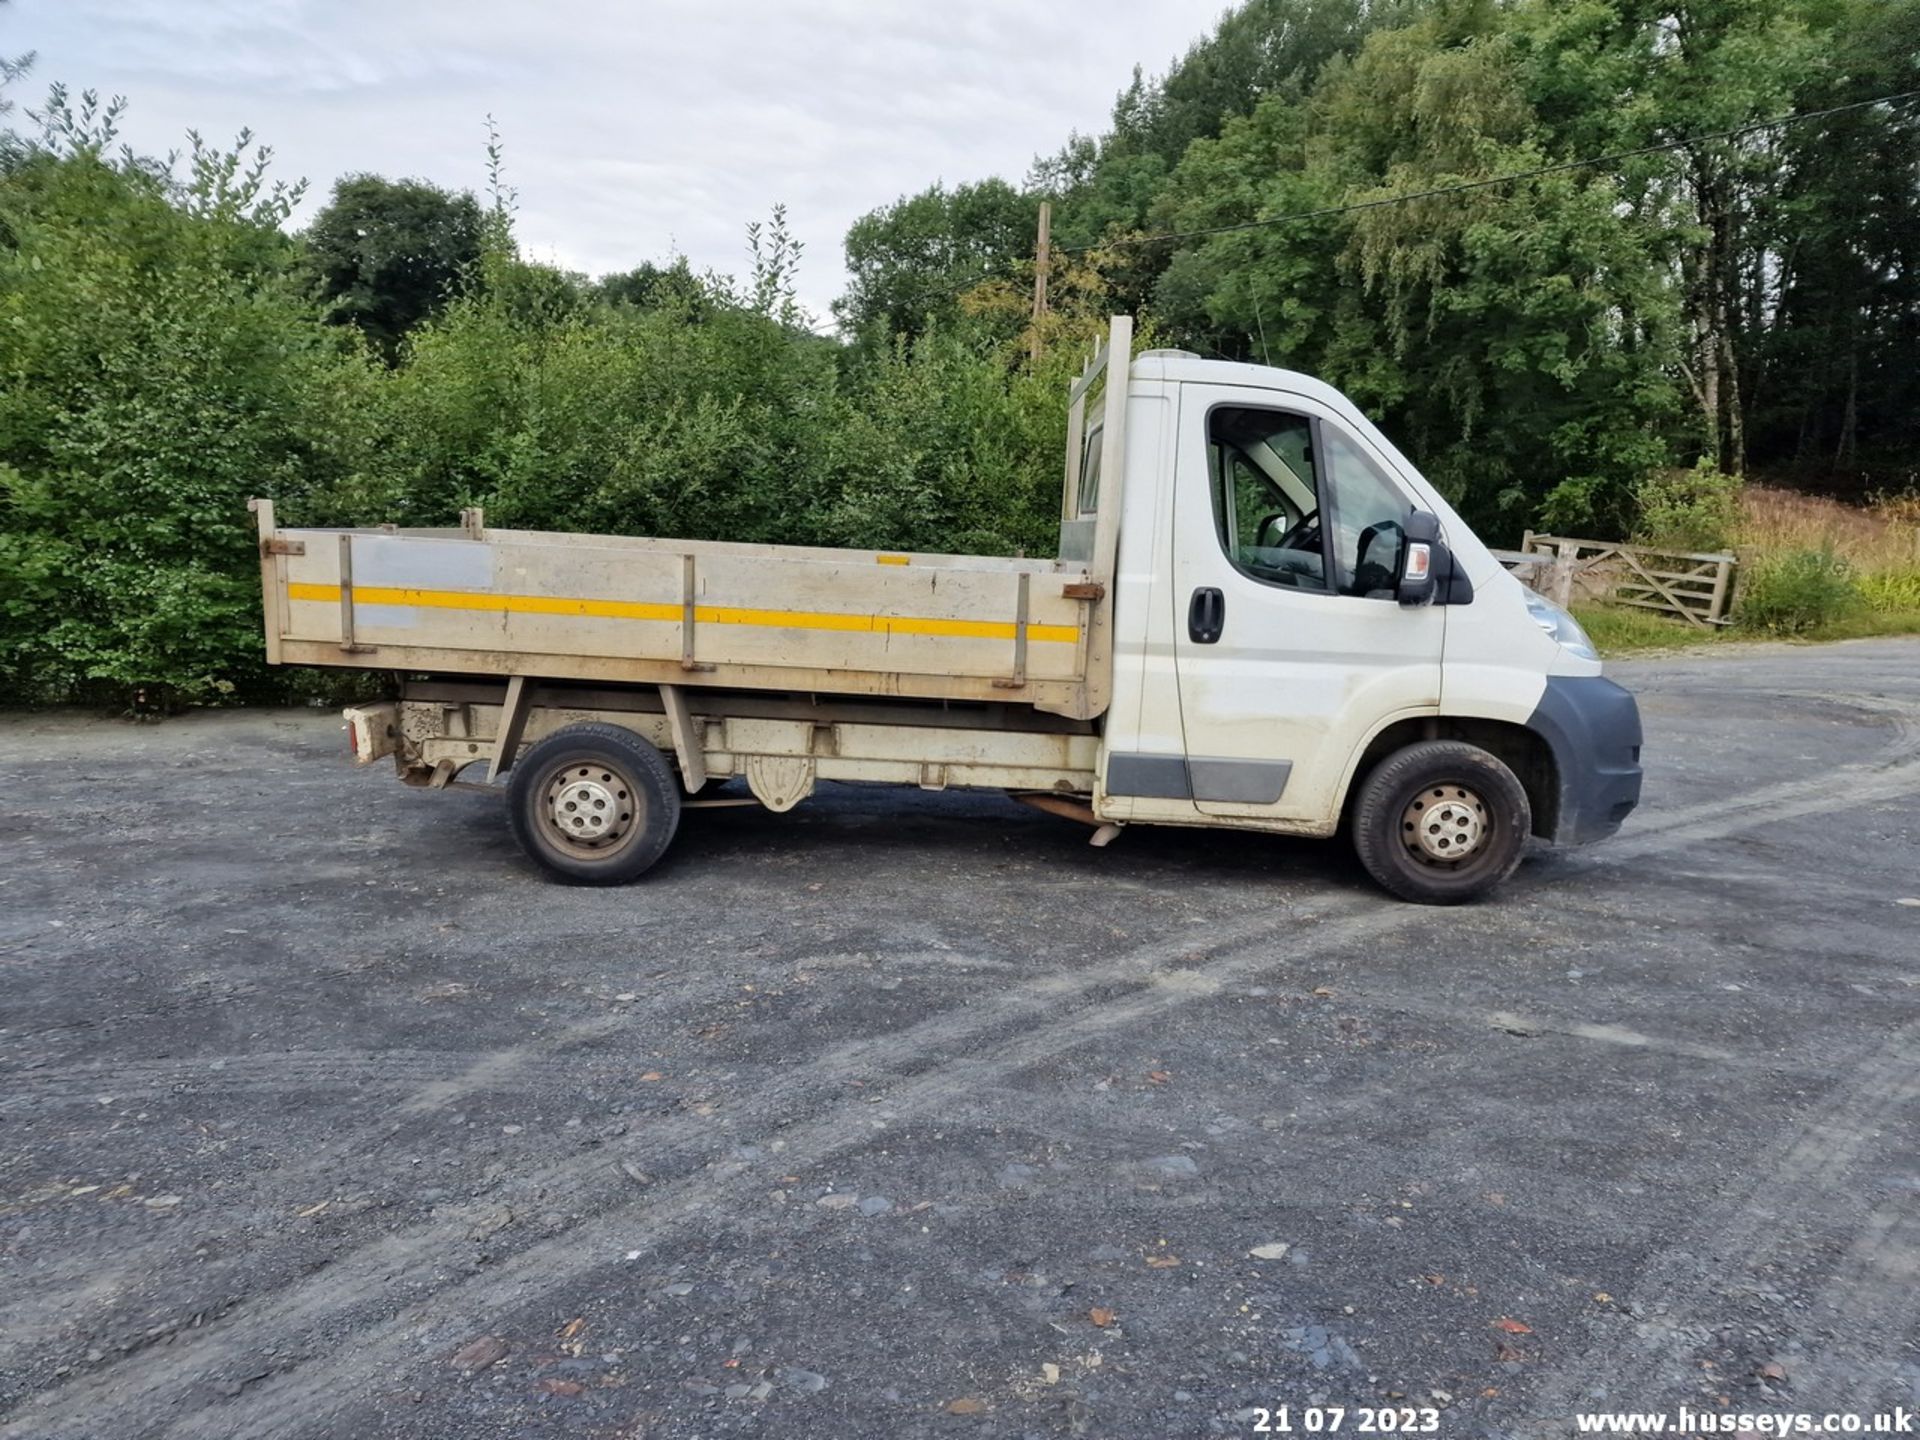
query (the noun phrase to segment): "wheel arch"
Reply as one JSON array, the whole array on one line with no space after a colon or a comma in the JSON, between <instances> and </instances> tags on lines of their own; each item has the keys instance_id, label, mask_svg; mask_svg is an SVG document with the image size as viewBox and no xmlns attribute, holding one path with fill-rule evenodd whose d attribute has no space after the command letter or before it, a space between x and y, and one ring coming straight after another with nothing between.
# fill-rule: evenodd
<instances>
[{"instance_id":1,"label":"wheel arch","mask_svg":"<svg viewBox=\"0 0 1920 1440\"><path fill-rule=\"evenodd\" d=\"M1341 811L1343 824L1349 821L1360 781L1386 756L1409 745L1428 740L1454 740L1474 745L1497 757L1512 770L1526 792L1532 816L1532 835L1549 840L1557 833L1561 798L1561 780L1558 763L1548 739L1521 723L1487 717L1454 715L1407 716L1386 723L1360 748L1346 778Z\"/></svg>"}]
</instances>

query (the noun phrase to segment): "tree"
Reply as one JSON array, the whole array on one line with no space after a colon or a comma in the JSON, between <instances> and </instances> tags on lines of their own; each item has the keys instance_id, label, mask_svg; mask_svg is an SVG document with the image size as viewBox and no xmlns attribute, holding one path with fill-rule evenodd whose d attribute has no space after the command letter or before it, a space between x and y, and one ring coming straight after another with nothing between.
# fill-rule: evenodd
<instances>
[{"instance_id":1,"label":"tree","mask_svg":"<svg viewBox=\"0 0 1920 1440\"><path fill-rule=\"evenodd\" d=\"M961 293L981 281L1032 259L1039 203L999 178L948 188L940 184L862 217L849 230L844 246L850 281L846 295L834 307L842 323L853 332L876 332L883 343L895 336L921 334L929 317L951 317Z\"/></svg>"},{"instance_id":2,"label":"tree","mask_svg":"<svg viewBox=\"0 0 1920 1440\"><path fill-rule=\"evenodd\" d=\"M1023 192L997 179L947 189L941 184L866 215L849 230L845 246L853 283L835 311L855 334L918 335L929 316L943 323L954 318L960 297L985 280L1029 275L1039 199L1053 201L1052 236L1064 255L1143 228L1185 151L1270 95L1299 104L1330 60L1355 51L1366 33L1417 7L1419 0L1251 0L1226 14L1214 32L1196 43L1163 79L1149 79L1140 68L1115 101L1111 129L1099 138L1073 134L1059 153L1035 160ZM1129 245L1102 253L1100 268L1107 299L1116 308L1142 309L1171 253L1164 247Z\"/></svg>"},{"instance_id":3,"label":"tree","mask_svg":"<svg viewBox=\"0 0 1920 1440\"><path fill-rule=\"evenodd\" d=\"M793 236L788 224L785 204L775 204L768 222L750 221L746 230L751 264L749 303L755 311L788 326L808 327L807 319L797 299L797 272L805 244Z\"/></svg>"},{"instance_id":4,"label":"tree","mask_svg":"<svg viewBox=\"0 0 1920 1440\"><path fill-rule=\"evenodd\" d=\"M1213 32L1195 43L1164 77L1150 80L1139 66L1114 103L1110 130L1096 138L1074 134L1059 153L1036 161L1029 174L1028 187L1054 201L1053 232L1057 246L1081 246L1145 230L1179 163L1196 142L1216 138L1230 121L1249 115L1262 100L1298 106L1306 101L1328 64L1357 52L1366 35L1422 8L1420 0L1249 0L1224 14ZM1173 257L1168 247L1128 244L1104 267L1118 307L1136 309L1148 304L1159 275Z\"/></svg>"},{"instance_id":5,"label":"tree","mask_svg":"<svg viewBox=\"0 0 1920 1440\"><path fill-rule=\"evenodd\" d=\"M704 314L712 297L710 288L694 273L684 256L678 256L665 266L646 262L630 270L601 276L591 287L594 298L604 303L646 309L670 308L693 314Z\"/></svg>"},{"instance_id":6,"label":"tree","mask_svg":"<svg viewBox=\"0 0 1920 1440\"><path fill-rule=\"evenodd\" d=\"M1912 159L1920 150L1920 106L1910 103L1854 109L1787 130L1779 136L1775 181L1756 195L1752 215L1753 258L1739 332L1750 448L1756 464L1789 478L1859 494L1877 488L1896 490L1910 484L1920 440L1920 347L1920 186ZM1825 24L1829 62L1801 91L1801 109L1820 110L1920 88L1920 3L1842 0Z\"/></svg>"},{"instance_id":7,"label":"tree","mask_svg":"<svg viewBox=\"0 0 1920 1440\"><path fill-rule=\"evenodd\" d=\"M1745 473L1747 453L1739 339L1743 318L1762 283L1750 228L1757 199L1778 175L1778 136L1764 131L1724 138L1702 139L1684 149L1674 189L1692 232L1680 249L1690 335L1680 366L1697 407L1704 459L1734 474ZM1818 44L1802 17L1808 7L1793 0L1683 0L1658 19L1659 54L1670 58L1650 72L1650 100L1659 118L1649 138L1674 139L1713 135L1771 118L1789 110L1799 85L1823 67Z\"/></svg>"},{"instance_id":8,"label":"tree","mask_svg":"<svg viewBox=\"0 0 1920 1440\"><path fill-rule=\"evenodd\" d=\"M1187 152L1157 216L1169 230L1192 230L1367 205L1209 238L1175 256L1155 294L1171 329L1198 347L1305 370L1332 381L1370 410L1477 524L1496 534L1537 522L1614 528L1628 519L1636 479L1667 454L1660 427L1672 410L1673 308L1657 234L1636 223L1610 177L1577 171L1487 184L1543 165L1553 141L1529 97L1529 53L1507 12L1467 4L1437 7L1413 25L1373 32L1352 64L1329 68L1306 107L1275 96ZM1480 188L1432 196L1425 192L1478 183Z\"/></svg>"},{"instance_id":9,"label":"tree","mask_svg":"<svg viewBox=\"0 0 1920 1440\"><path fill-rule=\"evenodd\" d=\"M7 88L25 77L31 71L35 58L33 51L11 57L0 54L0 120L15 110L15 103L6 93ZM4 168L23 152L19 138L11 129L0 130L0 170ZM0 0L1 5L8 0Z\"/></svg>"},{"instance_id":10,"label":"tree","mask_svg":"<svg viewBox=\"0 0 1920 1440\"><path fill-rule=\"evenodd\" d=\"M9 114L14 108L14 101L7 97L4 92L7 86L24 78L30 72L36 56L30 51L13 57L0 55L0 117ZM0 4L9 3L9 0L0 0Z\"/></svg>"},{"instance_id":11,"label":"tree","mask_svg":"<svg viewBox=\"0 0 1920 1440\"><path fill-rule=\"evenodd\" d=\"M0 406L0 674L20 698L129 698L144 690L150 704L269 692L261 649L257 564L244 505L249 495L274 495L294 523L341 519L367 462L368 368L357 347L326 327L295 277L296 245L280 230L294 192L265 183L260 156L198 147L184 179L157 163L105 159L112 123L91 96L72 109L58 89L42 112L47 138L25 144L0 177Z\"/></svg>"},{"instance_id":12,"label":"tree","mask_svg":"<svg viewBox=\"0 0 1920 1440\"><path fill-rule=\"evenodd\" d=\"M483 218L479 204L469 192L454 193L418 180L391 181L371 174L342 178L305 234L308 267L317 293L336 322L354 325L392 362L407 334L444 304L465 283L481 254Z\"/></svg>"}]
</instances>

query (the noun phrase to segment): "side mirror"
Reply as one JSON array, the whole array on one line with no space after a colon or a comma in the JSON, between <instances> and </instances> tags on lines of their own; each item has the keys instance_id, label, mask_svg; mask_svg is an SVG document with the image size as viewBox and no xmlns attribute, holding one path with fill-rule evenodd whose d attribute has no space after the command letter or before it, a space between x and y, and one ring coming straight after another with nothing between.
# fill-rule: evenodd
<instances>
[{"instance_id":1,"label":"side mirror","mask_svg":"<svg viewBox=\"0 0 1920 1440\"><path fill-rule=\"evenodd\" d=\"M1458 605L1471 604L1474 598L1474 589L1469 577L1455 565L1450 549L1440 537L1440 528L1436 517L1430 513L1413 510L1404 524L1405 541L1396 589L1399 604L1414 607L1431 604Z\"/></svg>"},{"instance_id":2,"label":"side mirror","mask_svg":"<svg viewBox=\"0 0 1920 1440\"><path fill-rule=\"evenodd\" d=\"M1433 603L1438 592L1438 578L1451 570L1451 558L1440 536L1437 518L1429 513L1416 510L1409 514L1405 523L1400 569L1396 581L1396 592L1399 605L1410 607L1423 606Z\"/></svg>"}]
</instances>

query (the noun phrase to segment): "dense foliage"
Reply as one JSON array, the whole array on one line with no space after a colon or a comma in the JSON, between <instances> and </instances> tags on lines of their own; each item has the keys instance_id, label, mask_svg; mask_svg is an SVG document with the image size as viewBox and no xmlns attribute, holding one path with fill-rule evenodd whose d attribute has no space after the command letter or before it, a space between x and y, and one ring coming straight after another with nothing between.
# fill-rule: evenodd
<instances>
[{"instance_id":1,"label":"dense foliage","mask_svg":"<svg viewBox=\"0 0 1920 1440\"><path fill-rule=\"evenodd\" d=\"M838 339L823 338L793 298L801 251L780 211L748 230L748 273L738 282L669 258L592 281L520 259L496 143L490 199L367 175L343 179L303 233L288 232L299 190L274 185L251 141L154 163L117 145L115 108L56 89L40 108L16 107L20 61L0 66L0 677L13 696L199 701L276 692L260 656L248 495L274 495L287 523L445 523L470 503L507 525L904 548L1042 552L1053 545L1065 382L1109 312L1139 312L1143 341L1312 370L1354 395L1494 539L1534 526L1707 541L1725 533L1733 478L1757 470L1831 488L1895 490L1912 478L1920 383L1920 105L1880 106L1663 149L1656 146L1920 86L1920 0L1248 0L1161 79L1133 78L1103 135L1072 137L1019 184L989 177L898 198L853 225ZM1778 627L1866 579L1802 558L1759 582L1748 613ZM1051 306L1034 333L1028 301L1034 228L1042 200L1052 205Z\"/></svg>"},{"instance_id":2,"label":"dense foliage","mask_svg":"<svg viewBox=\"0 0 1920 1440\"><path fill-rule=\"evenodd\" d=\"M112 130L86 111L66 113L58 96L49 112L78 137L81 149L65 158L43 149L9 157L0 190L0 670L15 695L132 693L149 684L207 697L243 683L257 649L258 573L245 527L248 494L281 494L296 511L347 484L364 462L365 436L339 418L368 412L370 371L319 319L293 278L299 250L277 227L290 199L248 179L234 156L197 152L188 178L180 182L136 163L104 164L95 152Z\"/></svg>"},{"instance_id":3,"label":"dense foliage","mask_svg":"<svg viewBox=\"0 0 1920 1440\"><path fill-rule=\"evenodd\" d=\"M1920 432L1920 180L1914 164L1920 104L1876 105L1805 123L1674 144L1920 87L1920 3L1893 0L1250 0L1158 83L1135 77L1104 136L1078 137L1033 168L1023 198L1052 201L1055 243L1097 268L1117 303L1150 310L1172 344L1312 371L1353 394L1488 533L1512 536L1528 525L1625 533L1641 478L1666 463L1769 474L1852 494L1910 484ZM927 232L936 204L964 188L906 198L858 223L855 236L915 228L893 265L863 276L846 303L849 321L897 320L895 296L942 291L962 257L1005 245L954 210L950 233Z\"/></svg>"},{"instance_id":4,"label":"dense foliage","mask_svg":"<svg viewBox=\"0 0 1920 1440\"><path fill-rule=\"evenodd\" d=\"M445 303L480 260L483 214L472 194L454 194L422 181L390 181L374 175L355 175L337 181L330 200L305 232L306 263L317 293L336 322L354 324L389 359L396 358L405 335Z\"/></svg>"},{"instance_id":5,"label":"dense foliage","mask_svg":"<svg viewBox=\"0 0 1920 1440\"><path fill-rule=\"evenodd\" d=\"M482 504L505 525L783 542L1008 552L1051 545L1070 346L1037 367L1018 367L984 330L941 327L854 353L810 330L793 299L798 250L780 213L748 230L752 271L744 286L676 264L589 283L516 257L506 196L479 220L476 248L391 353L378 323L339 324L343 295L315 286L321 256L340 253L333 225L320 246L281 229L295 195L266 185L263 156L195 150L182 173L113 151L114 112L56 94L37 135L0 158L0 672L14 697L134 697L157 704L275 693L262 661L248 496L273 495L285 523L446 523L463 505ZM370 323L419 290L412 267L367 264L350 319ZM323 220L365 197L394 198L357 184L341 189Z\"/></svg>"}]
</instances>

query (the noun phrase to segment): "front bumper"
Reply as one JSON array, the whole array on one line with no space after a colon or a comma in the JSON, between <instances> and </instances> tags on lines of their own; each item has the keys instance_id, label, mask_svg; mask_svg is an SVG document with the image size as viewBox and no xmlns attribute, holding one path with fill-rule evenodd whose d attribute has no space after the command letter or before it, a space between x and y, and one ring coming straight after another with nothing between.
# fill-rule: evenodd
<instances>
[{"instance_id":1,"label":"front bumper","mask_svg":"<svg viewBox=\"0 0 1920 1440\"><path fill-rule=\"evenodd\" d=\"M1612 835L1637 805L1643 780L1640 760L1642 729L1636 701L1629 691L1602 676L1568 677L1548 677L1546 689L1527 726L1545 739L1553 753L1558 782L1558 806L1547 838L1561 845L1585 845Z\"/></svg>"}]
</instances>

